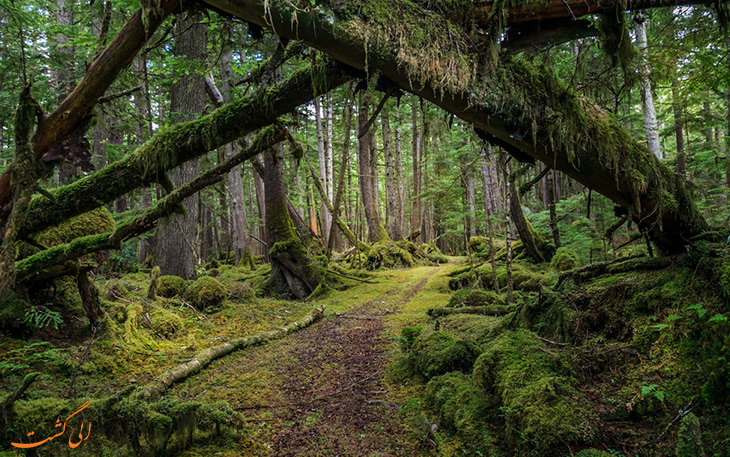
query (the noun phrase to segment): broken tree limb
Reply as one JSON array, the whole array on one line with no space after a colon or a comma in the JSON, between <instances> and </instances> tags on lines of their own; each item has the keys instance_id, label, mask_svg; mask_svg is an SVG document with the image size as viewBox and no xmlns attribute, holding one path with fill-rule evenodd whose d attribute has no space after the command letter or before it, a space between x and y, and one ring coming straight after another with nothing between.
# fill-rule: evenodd
<instances>
[{"instance_id":1,"label":"broken tree limb","mask_svg":"<svg viewBox=\"0 0 730 457\"><path fill-rule=\"evenodd\" d=\"M154 401L173 385L184 380L205 368L212 362L241 349L260 345L278 339L307 327L321 319L324 311L324 305L315 309L307 316L289 325L262 334L244 338L238 338L217 346L201 351L192 360L179 366L166 371L154 381L139 389L134 395L136 399L146 401Z\"/></svg>"},{"instance_id":2,"label":"broken tree limb","mask_svg":"<svg viewBox=\"0 0 730 457\"><path fill-rule=\"evenodd\" d=\"M427 314L432 317L437 317L455 314L471 314L484 315L503 316L516 310L512 307L506 306L468 306L470 307L448 308L433 308L428 310Z\"/></svg>"},{"instance_id":3,"label":"broken tree limb","mask_svg":"<svg viewBox=\"0 0 730 457\"><path fill-rule=\"evenodd\" d=\"M278 35L300 40L349 65L362 70L376 71L401 87L432 102L475 126L488 141L535 158L564 173L629 210L633 219L649 232L654 242L666 253L683 252L691 237L706 230L707 225L697 209L685 182L676 172L660 162L622 128L614 117L580 96L560 81L547 68L539 68L522 60L496 54L492 62L483 49L470 50L449 34L459 33L459 26L454 24L436 29L431 24L448 19L444 15L427 11L405 0L393 0L389 9L392 15L414 19L396 25L379 18L368 18L320 5L315 9L302 9L289 2L271 2L264 0L206 0L209 5L275 31ZM428 29L430 41L440 46L426 46L411 37L421 36ZM440 49L436 54L428 51L433 47Z\"/></svg>"},{"instance_id":4,"label":"broken tree limb","mask_svg":"<svg viewBox=\"0 0 730 457\"><path fill-rule=\"evenodd\" d=\"M162 130L131 154L122 159L87 177L52 191L55 201L45 199L33 199L25 222L19 229L19 235L24 236L103 205L139 187L156 182L169 170L253 131L274 123L279 116L310 100L315 96L338 86L352 77L343 73L341 65L322 65L316 68L305 68L264 93L244 98L228 104L197 120L178 124ZM314 75L317 79L317 84L313 84Z\"/></svg>"},{"instance_id":5,"label":"broken tree limb","mask_svg":"<svg viewBox=\"0 0 730 457\"><path fill-rule=\"evenodd\" d=\"M35 159L39 160L53 147L60 143L65 137L74 131L81 122L89 116L93 107L115 80L121 71L126 68L164 20L180 5L180 0L162 0L154 6L144 7L137 11L99 57L94 60L88 68L85 76L77 86L39 126L32 139ZM10 185L10 167L0 175L0 206L6 205L10 200L12 192Z\"/></svg>"},{"instance_id":6,"label":"broken tree limb","mask_svg":"<svg viewBox=\"0 0 730 457\"><path fill-rule=\"evenodd\" d=\"M21 281L37 278L41 272L55 265L60 265L92 252L108 249L118 249L124 241L147 232L155 228L159 220L175 212L183 200L206 187L221 181L232 168L248 160L288 137L282 128L268 127L261 132L249 147L202 174L197 178L168 194L137 218L122 223L111 233L99 234L78 238L67 244L55 246L16 262L16 280ZM43 274L44 279L49 276Z\"/></svg>"}]
</instances>

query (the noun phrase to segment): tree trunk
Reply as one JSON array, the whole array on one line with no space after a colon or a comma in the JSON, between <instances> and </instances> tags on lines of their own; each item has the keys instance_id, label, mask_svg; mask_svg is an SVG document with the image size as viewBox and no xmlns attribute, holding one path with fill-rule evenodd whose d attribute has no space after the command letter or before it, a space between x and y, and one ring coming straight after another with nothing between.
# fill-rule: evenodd
<instances>
[{"instance_id":1,"label":"tree trunk","mask_svg":"<svg viewBox=\"0 0 730 457\"><path fill-rule=\"evenodd\" d=\"M493 205L493 200L491 197L493 190L490 185L490 177L491 173L488 166L489 160L487 150L484 146L480 151L480 166L482 178L482 187L484 204L487 221L489 244L489 254L492 270L492 283L496 292L500 293L497 274L494 244L494 232L492 220L492 215L494 210Z\"/></svg>"},{"instance_id":2,"label":"tree trunk","mask_svg":"<svg viewBox=\"0 0 730 457\"><path fill-rule=\"evenodd\" d=\"M639 11L634 18L635 30L640 57L639 69L641 94L642 98L642 106L644 117L644 121L648 150L658 159L662 158L659 141L659 136L653 92L652 84L650 76L650 68L648 60L646 21L643 11Z\"/></svg>"},{"instance_id":3,"label":"tree trunk","mask_svg":"<svg viewBox=\"0 0 730 457\"><path fill-rule=\"evenodd\" d=\"M417 104L414 100L412 107L412 167L413 171L412 176L412 201L411 224L411 234L419 230L419 235L416 241L421 238L420 234L422 229L421 202L417 196L420 194L420 185L421 181L420 172L420 166L421 144L422 138L421 131L418 125L418 109Z\"/></svg>"},{"instance_id":4,"label":"tree trunk","mask_svg":"<svg viewBox=\"0 0 730 457\"><path fill-rule=\"evenodd\" d=\"M328 171L327 158L325 149L324 132L322 118L322 107L321 105L322 97L317 97L314 99L316 131L319 163L320 179L324 186L326 195L329 195L328 180L327 169ZM322 236L326 245L328 239L331 223L331 216L323 200L320 207Z\"/></svg>"},{"instance_id":5,"label":"tree trunk","mask_svg":"<svg viewBox=\"0 0 730 457\"><path fill-rule=\"evenodd\" d=\"M292 298L303 299L310 295L324 278L323 265L318 264L314 258L310 257L305 246L296 231L290 217L287 202L284 174L285 162L282 147L269 148L264 155L265 159L264 172L266 217L265 222L271 267L270 285L277 293L286 298Z\"/></svg>"},{"instance_id":6,"label":"tree trunk","mask_svg":"<svg viewBox=\"0 0 730 457\"><path fill-rule=\"evenodd\" d=\"M175 275L187 279L195 279L195 235L199 209L197 196L192 196L183 203L187 214L183 215L177 214L164 221L158 229L157 236L155 260L160 268L162 275ZM193 62L205 62L207 55L207 24L202 23L202 14L183 14L178 15L175 30L174 54ZM203 77L194 70L181 77L172 87L170 111L181 114L173 117L176 122L192 120L204 110L206 102L205 82ZM200 164L197 158L169 172L170 179L178 187L198 176L200 172Z\"/></svg>"},{"instance_id":7,"label":"tree trunk","mask_svg":"<svg viewBox=\"0 0 730 457\"><path fill-rule=\"evenodd\" d=\"M551 170L545 177L548 183L546 187L547 189L547 198L549 207L550 223L554 244L556 249L562 246L560 236L557 220L555 195L553 182L555 174L555 170Z\"/></svg>"},{"instance_id":8,"label":"tree trunk","mask_svg":"<svg viewBox=\"0 0 730 457\"><path fill-rule=\"evenodd\" d=\"M345 182L344 178L346 174L351 178L351 174L348 173L349 163L350 133L351 133L353 108L352 103L346 103L344 138L342 152L341 165L333 207L332 214L334 219L338 221L339 226L341 218L340 211ZM335 246L333 242L334 241L333 234L334 228L332 228L327 247L328 258ZM357 241L352 242L355 238L354 234L350 237L340 225L340 228L354 246L357 246Z\"/></svg>"},{"instance_id":9,"label":"tree trunk","mask_svg":"<svg viewBox=\"0 0 730 457\"><path fill-rule=\"evenodd\" d=\"M242 167L236 167L227 174L233 242L233 247L235 255L235 265L239 265L241 262L253 269L254 265L244 197L242 175ZM221 78L220 89L224 104L232 102L231 89L234 75L232 67L233 57L229 44L224 50L221 56ZM235 141L224 146L226 159L238 153L238 145Z\"/></svg>"},{"instance_id":10,"label":"tree trunk","mask_svg":"<svg viewBox=\"0 0 730 457\"><path fill-rule=\"evenodd\" d=\"M684 177L686 173L686 163L684 139L684 125L683 118L682 101L680 93L679 82L676 77L671 81L672 101L674 120L674 128L676 143L676 151L677 155L676 164L677 173L681 176Z\"/></svg>"},{"instance_id":11,"label":"tree trunk","mask_svg":"<svg viewBox=\"0 0 730 457\"><path fill-rule=\"evenodd\" d=\"M391 239L400 241L403 237L400 231L400 213L398 188L396 180L395 161L394 152L391 143L390 123L386 104L381 112L382 121L383 148L385 163L385 186L386 208L386 225L388 233Z\"/></svg>"},{"instance_id":12,"label":"tree trunk","mask_svg":"<svg viewBox=\"0 0 730 457\"><path fill-rule=\"evenodd\" d=\"M358 161L360 192L363 204L363 208L368 227L368 240L373 243L376 242L389 241L388 234L381 222L379 213L374 196L375 192L373 185L374 181L373 177L371 143L371 132L364 131L369 119L369 96L361 90L360 95L360 107L358 111Z\"/></svg>"},{"instance_id":13,"label":"tree trunk","mask_svg":"<svg viewBox=\"0 0 730 457\"><path fill-rule=\"evenodd\" d=\"M515 187L515 182L511 179L509 184L511 191L509 192L510 200L510 218L514 223L527 254L537 263L541 263L549 260L551 256L548 248L543 237L539 233L535 232L531 225L524 215L521 204L519 193Z\"/></svg>"},{"instance_id":14,"label":"tree trunk","mask_svg":"<svg viewBox=\"0 0 730 457\"><path fill-rule=\"evenodd\" d=\"M406 205L403 171L402 150L401 132L400 128L395 128L395 167L398 205L398 213L396 216L399 222L399 231L401 238L405 237L407 230ZM398 111L396 108L395 115L396 124L400 127L400 120Z\"/></svg>"},{"instance_id":15,"label":"tree trunk","mask_svg":"<svg viewBox=\"0 0 730 457\"><path fill-rule=\"evenodd\" d=\"M378 71L396 84L432 102L475 126L486 139L508 148L511 153L523 153L538 159L608 197L617 204L630 210L631 216L649 231L653 240L667 253L682 252L691 237L706 230L707 225L694 204L691 194L679 176L662 165L618 125L617 121L595 105L569 91L546 68L533 66L523 60L501 55L493 62L485 62L485 53L453 48L438 55L450 54L454 61L463 62L450 71L427 71L443 61L408 57L419 53L418 47L405 41L394 47L389 37L381 35L381 27L362 28L360 17L341 17L337 11L303 11L283 2L273 7L263 0L208 0L208 4L268 28L274 28L278 35L300 40L355 68ZM425 30L441 34L444 43L455 42L449 31L432 28L433 14L426 14L416 5L399 1L395 4L414 20L404 24L404 36L412 36ZM672 204L667 204L667 192L673 197ZM568 10L560 3L563 15ZM379 52L368 52L375 46ZM414 75L421 79L414 84Z\"/></svg>"}]
</instances>

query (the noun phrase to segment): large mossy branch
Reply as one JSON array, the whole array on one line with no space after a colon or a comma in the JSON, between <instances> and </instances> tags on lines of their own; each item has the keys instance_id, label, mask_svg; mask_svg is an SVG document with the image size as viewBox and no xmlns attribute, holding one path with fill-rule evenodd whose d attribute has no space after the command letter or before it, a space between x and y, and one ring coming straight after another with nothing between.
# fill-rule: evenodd
<instances>
[{"instance_id":1,"label":"large mossy branch","mask_svg":"<svg viewBox=\"0 0 730 457\"><path fill-rule=\"evenodd\" d=\"M163 179L167 171L251 132L273 123L277 118L309 100L338 86L350 78L337 65L320 65L315 68L307 68L296 73L287 80L256 95L230 103L197 120L178 124L162 130L130 155L89 176L74 183L52 191L53 200L38 195L32 202L26 221L19 230L19 235L24 236L110 202L134 189Z\"/></svg>"},{"instance_id":2,"label":"large mossy branch","mask_svg":"<svg viewBox=\"0 0 730 457\"><path fill-rule=\"evenodd\" d=\"M207 0L208 4L247 20L272 29L281 36L300 40L353 67L381 74L405 89L430 101L470 123L492 142L504 147L509 151L527 154L566 174L629 210L632 216L665 252L681 252L692 236L705 230L706 226L682 178L655 158L620 126L614 117L580 96L560 81L549 71L518 59L487 52L478 47L456 46L451 34L456 33L466 45L470 42L468 31L453 23L447 27L433 27L437 18L434 12L415 14L413 3L403 0L390 1L387 8L377 8L381 1L367 0L357 9L334 2L331 8L323 4L313 8L281 0Z\"/></svg>"},{"instance_id":3,"label":"large mossy branch","mask_svg":"<svg viewBox=\"0 0 730 457\"><path fill-rule=\"evenodd\" d=\"M121 223L110 233L96 234L77 238L69 243L52 247L16 262L16 278L19 282L47 276L46 270L54 266L63 265L84 255L101 250L110 249L118 249L123 241L142 234L155 228L159 220L171 214L177 210L182 201L203 189L222 180L231 169L252 158L287 138L286 131L274 126L263 129L249 147L202 174L194 180L185 184L164 197L138 217Z\"/></svg>"}]
</instances>

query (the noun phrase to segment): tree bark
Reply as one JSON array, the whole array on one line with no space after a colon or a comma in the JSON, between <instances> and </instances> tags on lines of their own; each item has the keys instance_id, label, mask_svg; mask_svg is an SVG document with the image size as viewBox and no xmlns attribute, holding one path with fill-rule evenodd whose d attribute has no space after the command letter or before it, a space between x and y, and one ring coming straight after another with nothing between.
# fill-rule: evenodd
<instances>
[{"instance_id":1,"label":"tree bark","mask_svg":"<svg viewBox=\"0 0 730 457\"><path fill-rule=\"evenodd\" d=\"M683 251L690 238L706 229L706 224L693 202L692 196L679 176L661 164L617 124L616 120L593 104L569 91L547 70L507 56L501 56L494 62L484 62L485 54L461 49L458 60L466 62L465 68L476 69L477 74L457 79L457 71L428 73L421 61L416 62L405 58L419 50L406 42L396 45L376 27L365 27L357 15L342 19L332 10L330 15L298 10L283 2L273 7L263 0L207 0L209 4L267 28L274 28L279 35L300 40L356 68L375 70L401 87L429 100L475 126L485 138L507 148L513 153L522 152L546 163L630 210L631 216L648 230L655 243L667 253ZM436 31L430 25L434 15L417 13L411 3L394 0L393 8L401 8L415 20L402 24L407 30L403 36L427 29L432 33L444 33L443 42L453 42L448 30ZM560 122L547 121L554 118L559 113ZM414 84L413 74L420 76Z\"/></svg>"},{"instance_id":2,"label":"tree bark","mask_svg":"<svg viewBox=\"0 0 730 457\"><path fill-rule=\"evenodd\" d=\"M374 196L373 181L372 159L371 144L371 133L364 131L368 123L369 117L369 96L361 91L360 94L360 104L358 112L358 161L360 192L363 204L363 208L368 228L368 240L373 243L378 242L389 241L388 234L382 224Z\"/></svg>"},{"instance_id":3,"label":"tree bark","mask_svg":"<svg viewBox=\"0 0 730 457\"><path fill-rule=\"evenodd\" d=\"M549 260L551 256L548 248L543 237L535 231L525 217L521 205L519 193L515 188L515 184L512 179L510 182L510 209L511 221L513 221L527 254L537 263L541 263Z\"/></svg>"},{"instance_id":4,"label":"tree bark","mask_svg":"<svg viewBox=\"0 0 730 457\"><path fill-rule=\"evenodd\" d=\"M325 194L329 195L328 180L327 169L328 171L327 158L325 149L324 132L322 118L322 108L321 103L322 97L316 97L314 100L316 129L320 177L325 189ZM321 221L322 236L326 245L329 236L331 223L331 216L324 201L321 202Z\"/></svg>"},{"instance_id":5,"label":"tree bark","mask_svg":"<svg viewBox=\"0 0 730 457\"><path fill-rule=\"evenodd\" d=\"M196 224L198 220L199 200L197 196L192 196L183 203L187 214L177 214L166 220L158 227L155 257L155 263L160 267L162 275L173 275L188 279L195 279L195 245ZM204 110L206 102L205 82L203 76L193 67L172 86L170 109L175 122L191 121ZM205 62L207 55L207 24L202 23L202 14L181 13L177 16L173 54L190 62ZM192 180L200 174L200 159L194 159L170 171L169 176L176 188Z\"/></svg>"},{"instance_id":6,"label":"tree bark","mask_svg":"<svg viewBox=\"0 0 730 457\"><path fill-rule=\"evenodd\" d=\"M493 205L493 200L491 197L493 190L490 185L490 177L491 173L488 166L489 159L488 158L487 150L484 146L480 151L480 166L482 178L482 185L483 197L487 222L489 245L489 256L492 269L492 282L495 292L499 293L499 286L496 267L494 243L494 230L492 220L492 215L494 210Z\"/></svg>"},{"instance_id":7,"label":"tree bark","mask_svg":"<svg viewBox=\"0 0 730 457\"><path fill-rule=\"evenodd\" d=\"M349 160L350 136L352 125L353 104L346 102L344 138L342 150L341 166L338 178L337 189L334 200L332 213L334 220L338 220L338 227L342 219L340 215L340 210L342 202L342 196L344 192L345 179L345 174L351 177L351 173L347 173L349 166ZM333 227L331 230L327 248L328 258L334 248ZM345 232L340 225L340 228L352 244L357 247L356 237L353 232L351 239Z\"/></svg>"},{"instance_id":8,"label":"tree bark","mask_svg":"<svg viewBox=\"0 0 730 457\"><path fill-rule=\"evenodd\" d=\"M385 168L386 223L388 234L392 240L401 240L403 236L400 230L400 217L399 198L395 167L396 166L395 155L391 143L391 134L389 117L386 104L381 112L382 120L383 152L384 152Z\"/></svg>"},{"instance_id":9,"label":"tree bark","mask_svg":"<svg viewBox=\"0 0 730 457\"><path fill-rule=\"evenodd\" d=\"M648 50L646 24L646 20L643 11L639 11L634 17L635 29L637 40L637 46L639 49L640 61L639 65L640 83L645 130L648 150L658 159L662 159L662 155L659 142L659 136L653 92L650 74L650 68L648 60Z\"/></svg>"},{"instance_id":10,"label":"tree bark","mask_svg":"<svg viewBox=\"0 0 730 457\"><path fill-rule=\"evenodd\" d=\"M421 130L418 124L418 109L415 100L411 106L412 122L412 199L411 224L411 233L418 231L419 235L416 241L421 238L422 227L421 200L417 197L420 193L420 185L421 181L420 170L421 143L422 139Z\"/></svg>"}]
</instances>

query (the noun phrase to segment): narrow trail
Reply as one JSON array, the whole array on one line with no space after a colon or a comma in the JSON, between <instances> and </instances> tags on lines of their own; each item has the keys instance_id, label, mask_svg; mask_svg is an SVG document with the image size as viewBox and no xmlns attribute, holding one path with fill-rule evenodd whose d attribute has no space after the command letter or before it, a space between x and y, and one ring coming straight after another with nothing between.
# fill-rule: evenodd
<instances>
[{"instance_id":1,"label":"narrow trail","mask_svg":"<svg viewBox=\"0 0 730 457\"><path fill-rule=\"evenodd\" d=\"M386 366L394 346L385 327L384 318L397 313L417 295L431 279L443 271L443 266L417 269L418 273L405 274L405 281L382 279L384 288L366 302L341 313L328 314L325 320L285 339L226 358L212 365L206 380L181 385L179 394L190 399L225 400L244 414L251 440L247 444L258 443L259 449L251 449L244 455L279 456L412 456L425 455L427 450L414 438L412 428L405 424L398 405L389 401L384 378Z\"/></svg>"}]
</instances>

